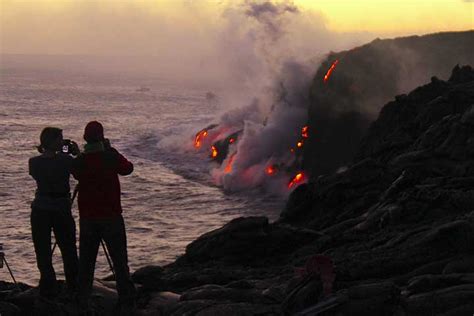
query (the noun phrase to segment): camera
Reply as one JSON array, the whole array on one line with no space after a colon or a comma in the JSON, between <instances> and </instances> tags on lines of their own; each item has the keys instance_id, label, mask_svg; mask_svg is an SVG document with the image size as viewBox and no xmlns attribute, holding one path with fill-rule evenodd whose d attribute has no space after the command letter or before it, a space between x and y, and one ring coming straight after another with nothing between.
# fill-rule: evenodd
<instances>
[{"instance_id":1,"label":"camera","mask_svg":"<svg viewBox=\"0 0 474 316\"><path fill-rule=\"evenodd\" d=\"M63 142L62 149L62 153L69 154L70 154L74 151L73 146L73 142L69 139L64 139Z\"/></svg>"}]
</instances>

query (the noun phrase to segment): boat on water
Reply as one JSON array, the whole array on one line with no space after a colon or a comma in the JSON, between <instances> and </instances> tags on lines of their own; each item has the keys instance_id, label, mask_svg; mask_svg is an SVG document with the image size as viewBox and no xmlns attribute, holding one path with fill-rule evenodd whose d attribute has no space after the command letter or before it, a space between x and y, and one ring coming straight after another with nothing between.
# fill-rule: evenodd
<instances>
[{"instance_id":1,"label":"boat on water","mask_svg":"<svg viewBox=\"0 0 474 316\"><path fill-rule=\"evenodd\" d=\"M146 92L150 91L150 88L146 87L141 87L137 89L136 92Z\"/></svg>"}]
</instances>

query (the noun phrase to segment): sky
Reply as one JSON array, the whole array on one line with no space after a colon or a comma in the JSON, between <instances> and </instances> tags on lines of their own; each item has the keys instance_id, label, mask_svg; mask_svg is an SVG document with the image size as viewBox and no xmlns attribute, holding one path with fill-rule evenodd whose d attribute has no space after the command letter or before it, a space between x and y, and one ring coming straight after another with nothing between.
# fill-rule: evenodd
<instances>
[{"instance_id":1,"label":"sky","mask_svg":"<svg viewBox=\"0 0 474 316\"><path fill-rule=\"evenodd\" d=\"M251 88L269 78L274 78L286 62L297 62L314 66L331 51L340 51L362 45L376 38L388 38L407 35L419 35L436 32L469 30L473 29L473 2L462 0L226 0L0 0L0 70L11 67L24 67L100 73L113 73L164 76L169 78L197 80L204 82L225 82L232 86L239 84Z\"/></svg>"},{"instance_id":2,"label":"sky","mask_svg":"<svg viewBox=\"0 0 474 316\"><path fill-rule=\"evenodd\" d=\"M467 30L474 28L473 15L473 1L457 0L301 0L296 2L309 9L320 11L327 19L327 25L329 29L340 32L359 31L366 31L381 35L401 35L427 33L445 31Z\"/></svg>"},{"instance_id":3,"label":"sky","mask_svg":"<svg viewBox=\"0 0 474 316\"><path fill-rule=\"evenodd\" d=\"M81 54L104 55L147 55L174 54L174 50L166 49L175 46L181 41L203 40L208 36L212 36L225 22L223 18L229 9L245 5L250 1L186 0L6 0L0 0L0 14L1 52L17 54ZM437 32L473 29L473 8L474 2L462 0L297 0L279 2L296 6L301 12L315 16L328 31L336 33L369 33L376 37L386 37Z\"/></svg>"}]
</instances>

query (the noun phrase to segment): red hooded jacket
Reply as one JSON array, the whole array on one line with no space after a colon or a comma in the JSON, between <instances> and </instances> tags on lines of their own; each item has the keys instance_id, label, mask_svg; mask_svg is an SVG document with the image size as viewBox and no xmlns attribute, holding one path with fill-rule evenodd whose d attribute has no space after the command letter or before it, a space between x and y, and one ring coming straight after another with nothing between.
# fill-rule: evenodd
<instances>
[{"instance_id":1,"label":"red hooded jacket","mask_svg":"<svg viewBox=\"0 0 474 316\"><path fill-rule=\"evenodd\" d=\"M76 158L72 172L73 175L79 182L78 202L80 218L85 219L106 219L118 216L122 213L120 184L118 175L127 175L133 173L133 164L113 148L107 148L109 149L83 153Z\"/></svg>"}]
</instances>

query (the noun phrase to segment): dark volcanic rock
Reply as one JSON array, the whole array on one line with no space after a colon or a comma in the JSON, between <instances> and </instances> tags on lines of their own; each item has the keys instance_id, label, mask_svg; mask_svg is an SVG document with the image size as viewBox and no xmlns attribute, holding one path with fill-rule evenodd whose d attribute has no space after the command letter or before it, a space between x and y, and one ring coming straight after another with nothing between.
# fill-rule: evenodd
<instances>
[{"instance_id":1,"label":"dark volcanic rock","mask_svg":"<svg viewBox=\"0 0 474 316\"><path fill-rule=\"evenodd\" d=\"M148 295L151 315L158 310L165 315L277 315L281 314L314 315L472 315L474 295L474 71L468 66L454 68L451 78L446 82L433 77L431 82L389 102L369 129L353 162L339 172L321 176L295 189L278 221L270 224L265 217L236 218L221 228L203 235L187 246L185 254L174 263L164 267L149 267L138 270L132 278L142 285L142 295ZM181 293L180 300L165 300L150 291L165 291ZM330 269L310 264L314 258L328 258Z\"/></svg>"},{"instance_id":2,"label":"dark volcanic rock","mask_svg":"<svg viewBox=\"0 0 474 316\"><path fill-rule=\"evenodd\" d=\"M389 39L377 39L370 43L347 51L330 54L317 71L311 87L309 117L310 134L309 141L305 145L304 161L305 167L314 177L334 172L340 167L351 163L359 148L359 142L364 136L371 122L375 120L382 106L397 94L395 103L385 107L386 118L378 117L380 125L388 124L395 127L399 123L405 126L412 124L407 131L398 127L392 130L391 141L378 144L378 149L395 153L404 148L411 140L417 124L427 125L445 115L453 114L448 104L455 107L455 103L445 102L444 98L435 99L450 89L449 84L434 77L431 84L436 89L422 89L415 97L406 98L405 93L430 80L433 75L443 79L448 78L454 65L459 64L473 65L474 31L453 32ZM427 101L432 101L437 104L427 109L424 116L418 116L419 121L413 121L410 116L416 114L417 105L422 106ZM469 82L470 73L454 73L453 82ZM335 59L339 61L328 81L322 80Z\"/></svg>"},{"instance_id":3,"label":"dark volcanic rock","mask_svg":"<svg viewBox=\"0 0 474 316\"><path fill-rule=\"evenodd\" d=\"M232 262L249 263L262 260L274 256L278 257L292 251L297 248L318 238L321 234L308 229L298 229L286 224L269 225L267 217L249 217L247 218L238 218L231 221L221 228L203 235L187 246L185 256L188 261L206 261L212 259L226 260Z\"/></svg>"},{"instance_id":4,"label":"dark volcanic rock","mask_svg":"<svg viewBox=\"0 0 474 316\"><path fill-rule=\"evenodd\" d=\"M21 309L17 306L11 303L4 302L0 302L0 315L11 316L21 315Z\"/></svg>"},{"instance_id":5,"label":"dark volcanic rock","mask_svg":"<svg viewBox=\"0 0 474 316\"><path fill-rule=\"evenodd\" d=\"M159 266L146 266L139 269L132 274L132 281L136 283L140 284L147 288L159 288L163 285L161 283L163 272L163 268Z\"/></svg>"},{"instance_id":6,"label":"dark volcanic rock","mask_svg":"<svg viewBox=\"0 0 474 316\"><path fill-rule=\"evenodd\" d=\"M209 299L221 301L243 302L260 303L271 303L259 290L251 289L237 289L224 287L216 285L206 285L200 287L191 289L182 294L181 299L182 301L191 300L202 300Z\"/></svg>"}]
</instances>

